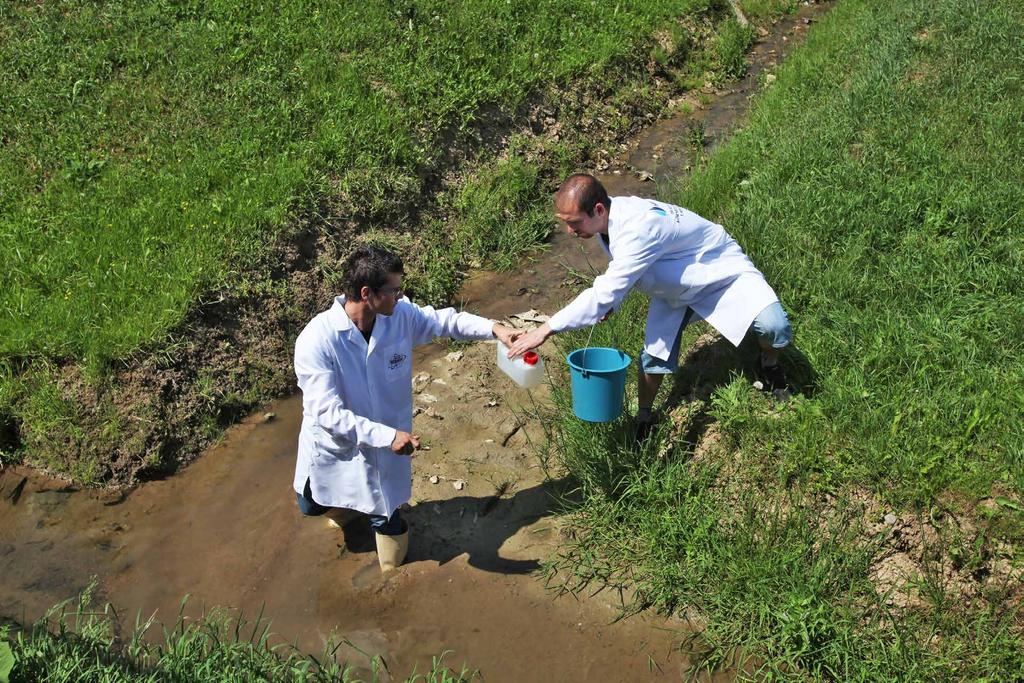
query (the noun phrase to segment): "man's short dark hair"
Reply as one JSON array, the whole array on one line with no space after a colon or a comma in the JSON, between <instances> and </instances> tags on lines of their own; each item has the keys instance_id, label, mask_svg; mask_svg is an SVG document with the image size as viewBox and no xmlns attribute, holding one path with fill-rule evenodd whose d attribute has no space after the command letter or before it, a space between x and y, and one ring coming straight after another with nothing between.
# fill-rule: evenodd
<instances>
[{"instance_id":1,"label":"man's short dark hair","mask_svg":"<svg viewBox=\"0 0 1024 683\"><path fill-rule=\"evenodd\" d=\"M577 209L584 212L589 216L593 216L594 208L599 203L604 205L607 210L611 208L611 200L606 190L600 181L592 175L579 173L571 175L565 179L555 194L556 203L563 199L571 199Z\"/></svg>"},{"instance_id":2,"label":"man's short dark hair","mask_svg":"<svg viewBox=\"0 0 1024 683\"><path fill-rule=\"evenodd\" d=\"M401 258L386 248L374 245L360 246L346 259L343 269L343 281L344 293L349 300L360 301L362 287L367 286L375 292L386 286L391 274L404 274L404 267Z\"/></svg>"}]
</instances>

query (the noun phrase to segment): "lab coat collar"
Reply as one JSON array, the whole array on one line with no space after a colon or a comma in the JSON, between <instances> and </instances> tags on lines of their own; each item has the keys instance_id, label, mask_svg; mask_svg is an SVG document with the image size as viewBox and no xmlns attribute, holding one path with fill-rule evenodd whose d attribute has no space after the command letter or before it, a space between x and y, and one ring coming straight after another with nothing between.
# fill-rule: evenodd
<instances>
[{"instance_id":1,"label":"lab coat collar","mask_svg":"<svg viewBox=\"0 0 1024 683\"><path fill-rule=\"evenodd\" d=\"M623 201L615 201L624 198L616 197L611 197L611 205L608 211L608 236L610 240L613 233L617 227L617 223L621 222L623 210Z\"/></svg>"},{"instance_id":2,"label":"lab coat collar","mask_svg":"<svg viewBox=\"0 0 1024 683\"><path fill-rule=\"evenodd\" d=\"M340 332L347 332L350 338L367 346L367 354L372 353L378 345L379 338L386 333L385 329L387 316L378 315L369 342L352 322L344 308L346 299L344 295L339 295L335 300L329 312L328 316L335 329Z\"/></svg>"},{"instance_id":3,"label":"lab coat collar","mask_svg":"<svg viewBox=\"0 0 1024 683\"><path fill-rule=\"evenodd\" d=\"M349 330L354 327L353 323L345 311L344 306L346 299L344 295L336 297L328 315L331 322L335 329L339 331L344 331Z\"/></svg>"}]
</instances>

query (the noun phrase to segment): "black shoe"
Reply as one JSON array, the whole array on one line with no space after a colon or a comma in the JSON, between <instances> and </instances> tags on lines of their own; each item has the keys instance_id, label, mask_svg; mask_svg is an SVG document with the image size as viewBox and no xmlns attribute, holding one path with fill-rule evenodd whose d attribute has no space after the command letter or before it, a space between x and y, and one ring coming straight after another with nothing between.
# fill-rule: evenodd
<instances>
[{"instance_id":1,"label":"black shoe","mask_svg":"<svg viewBox=\"0 0 1024 683\"><path fill-rule=\"evenodd\" d=\"M344 546L348 552L355 553L363 553L375 550L375 538L374 533L369 523L369 517L364 514L344 525L343 529L344 537Z\"/></svg>"},{"instance_id":2,"label":"black shoe","mask_svg":"<svg viewBox=\"0 0 1024 683\"><path fill-rule=\"evenodd\" d=\"M648 421L635 421L634 426L634 441L636 445L640 446L644 444L654 430L656 424L653 419Z\"/></svg>"},{"instance_id":3,"label":"black shoe","mask_svg":"<svg viewBox=\"0 0 1024 683\"><path fill-rule=\"evenodd\" d=\"M781 402L789 401L792 396L792 390L780 363L767 367L761 366L758 375L761 390L772 395L777 400Z\"/></svg>"}]
</instances>

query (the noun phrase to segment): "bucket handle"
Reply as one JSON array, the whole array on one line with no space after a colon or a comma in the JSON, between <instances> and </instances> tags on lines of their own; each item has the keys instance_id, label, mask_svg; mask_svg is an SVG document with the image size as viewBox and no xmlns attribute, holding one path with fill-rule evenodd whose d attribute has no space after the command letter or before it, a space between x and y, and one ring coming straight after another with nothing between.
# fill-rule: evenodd
<instances>
[{"instance_id":1,"label":"bucket handle","mask_svg":"<svg viewBox=\"0 0 1024 683\"><path fill-rule=\"evenodd\" d=\"M591 325L586 345L585 345L583 354L582 363L581 363L584 367L581 371L583 379L588 379L590 375L589 371L585 369L586 363L586 355L587 351L590 347L591 342L594 331L598 322L593 325Z\"/></svg>"}]
</instances>

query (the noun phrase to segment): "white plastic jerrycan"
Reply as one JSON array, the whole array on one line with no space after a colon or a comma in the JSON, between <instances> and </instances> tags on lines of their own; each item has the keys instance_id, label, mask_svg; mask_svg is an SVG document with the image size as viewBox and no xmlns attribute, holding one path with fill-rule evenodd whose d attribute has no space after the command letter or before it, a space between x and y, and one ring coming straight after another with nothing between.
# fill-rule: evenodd
<instances>
[{"instance_id":1,"label":"white plastic jerrycan","mask_svg":"<svg viewBox=\"0 0 1024 683\"><path fill-rule=\"evenodd\" d=\"M497 366L521 387L529 389L538 386L544 378L544 361L535 351L529 351L518 358L512 359L507 358L508 348L500 341L497 341Z\"/></svg>"}]
</instances>

